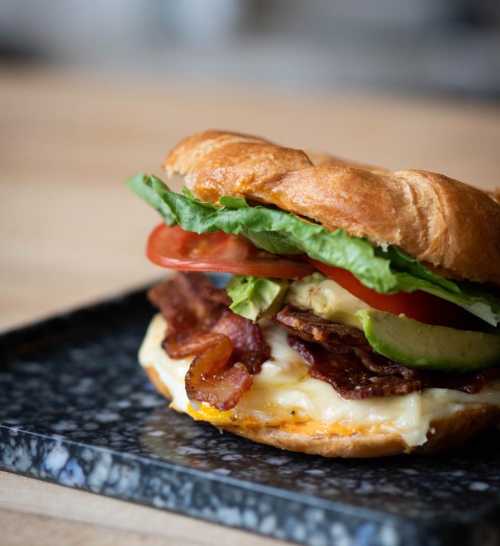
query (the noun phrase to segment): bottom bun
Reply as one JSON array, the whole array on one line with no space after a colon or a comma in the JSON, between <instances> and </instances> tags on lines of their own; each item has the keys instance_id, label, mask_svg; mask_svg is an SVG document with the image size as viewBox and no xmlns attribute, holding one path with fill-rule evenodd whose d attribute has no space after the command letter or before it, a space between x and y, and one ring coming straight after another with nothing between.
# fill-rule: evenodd
<instances>
[{"instance_id":1,"label":"bottom bun","mask_svg":"<svg viewBox=\"0 0 500 546\"><path fill-rule=\"evenodd\" d=\"M216 425L218 429L227 431L256 442L286 450L328 457L355 458L363 458L387 456L412 453L429 454L438 452L462 445L475 435L496 425L500 416L500 407L484 404L478 404L469 408L463 409L447 417L431 422L426 443L420 446L408 446L401 435L395 432L357 433L348 436L335 434L310 434L285 430L280 427L258 426L247 427L235 425L227 426ZM164 384L155 368L148 366L144 368L155 388L168 399L172 399L168 387Z\"/></svg>"}]
</instances>

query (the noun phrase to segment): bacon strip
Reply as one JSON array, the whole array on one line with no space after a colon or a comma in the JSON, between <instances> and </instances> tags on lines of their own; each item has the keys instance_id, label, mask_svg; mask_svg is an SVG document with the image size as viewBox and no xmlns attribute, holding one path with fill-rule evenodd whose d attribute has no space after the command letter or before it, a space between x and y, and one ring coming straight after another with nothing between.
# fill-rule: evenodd
<instances>
[{"instance_id":1,"label":"bacon strip","mask_svg":"<svg viewBox=\"0 0 500 546\"><path fill-rule=\"evenodd\" d=\"M429 388L445 388L457 390L472 394L478 392L489 382L500 377L500 368L493 368L479 372L465 373L450 373L420 370L409 368L373 352L367 341L363 344L359 338L360 332L353 328L322 319L310 313L287 306L274 319L289 330L289 343L310 365L310 375L331 384L342 397L348 399L362 399L377 396L401 395Z\"/></svg>"},{"instance_id":2,"label":"bacon strip","mask_svg":"<svg viewBox=\"0 0 500 546\"><path fill-rule=\"evenodd\" d=\"M194 330L208 330L219 318L222 312L229 304L229 299L225 291L214 287L208 278L204 274L191 272L178 274L152 288L148 293L149 300L161 311L169 326L169 335L174 335L190 333Z\"/></svg>"},{"instance_id":3,"label":"bacon strip","mask_svg":"<svg viewBox=\"0 0 500 546\"><path fill-rule=\"evenodd\" d=\"M301 310L292 306L287 305L276 315L275 320L294 334L307 341L320 343L326 347L337 352L347 351L348 352L354 347L361 347L369 349L370 347L363 333L356 328L345 325L340 323L327 320L317 316L310 312Z\"/></svg>"},{"instance_id":4,"label":"bacon strip","mask_svg":"<svg viewBox=\"0 0 500 546\"><path fill-rule=\"evenodd\" d=\"M329 383L344 399L362 399L377 396L400 395L423 389L423 385L418 377L410 378L398 373L396 368L393 373L377 374L365 367L357 354L353 351L349 352L345 351L337 352L329 351L320 345L307 342L297 337L289 336L289 343L311 366L309 372L311 376Z\"/></svg>"},{"instance_id":5,"label":"bacon strip","mask_svg":"<svg viewBox=\"0 0 500 546\"><path fill-rule=\"evenodd\" d=\"M217 334L214 343L194 359L186 375L185 382L188 398L202 402L206 402L215 407L222 410L228 410L236 405L244 392L252 386L252 377L243 363L237 362L232 365L230 363L233 352L233 346L230 339L226 335Z\"/></svg>"},{"instance_id":6,"label":"bacon strip","mask_svg":"<svg viewBox=\"0 0 500 546\"><path fill-rule=\"evenodd\" d=\"M189 399L207 403L221 410L228 410L235 406L243 395L252 385L252 376L260 371L261 364L270 357L270 348L266 343L258 326L247 319L233 313L227 307L228 303L225 291L214 287L204 275L199 273L181 273L152 289L149 294L150 300L160 309L168 324L168 333L163 343L163 347L171 358L182 358L187 356L196 355L184 379Z\"/></svg>"},{"instance_id":7,"label":"bacon strip","mask_svg":"<svg viewBox=\"0 0 500 546\"><path fill-rule=\"evenodd\" d=\"M229 310L225 310L219 320L212 329L213 332L227 336L231 341L233 345L233 350L232 359L236 362L242 362L251 374L254 375L260 372L262 363L270 357L270 349L266 342L258 325L239 315L234 314Z\"/></svg>"},{"instance_id":8,"label":"bacon strip","mask_svg":"<svg viewBox=\"0 0 500 546\"><path fill-rule=\"evenodd\" d=\"M457 390L470 394L474 394L480 391L489 383L500 378L500 368L496 367L476 372L472 372L461 374L452 374L436 372L426 372L425 388L443 388Z\"/></svg>"}]
</instances>

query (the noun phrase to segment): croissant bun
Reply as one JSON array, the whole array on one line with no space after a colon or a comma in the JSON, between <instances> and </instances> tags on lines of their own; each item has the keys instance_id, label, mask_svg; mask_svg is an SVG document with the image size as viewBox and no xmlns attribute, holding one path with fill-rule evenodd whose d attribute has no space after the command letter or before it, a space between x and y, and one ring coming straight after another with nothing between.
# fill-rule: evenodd
<instances>
[{"instance_id":1,"label":"croissant bun","mask_svg":"<svg viewBox=\"0 0 500 546\"><path fill-rule=\"evenodd\" d=\"M201 199L214 202L224 195L242 196L256 202L271 204L319 223L331 230L342 228L352 235L367 238L376 245L396 245L419 260L437 268L445 276L500 285L500 211L499 194L490 194L441 174L420 170L393 171L342 160L325 154L316 154L277 145L258 137L236 133L211 130L187 138L179 143L163 162L167 173L184 175L187 186Z\"/></svg>"}]
</instances>

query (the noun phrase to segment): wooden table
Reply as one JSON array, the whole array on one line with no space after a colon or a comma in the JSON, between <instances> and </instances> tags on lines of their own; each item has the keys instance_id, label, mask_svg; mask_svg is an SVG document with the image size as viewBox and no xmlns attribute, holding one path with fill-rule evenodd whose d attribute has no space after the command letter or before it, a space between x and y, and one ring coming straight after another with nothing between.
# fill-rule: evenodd
<instances>
[{"instance_id":1,"label":"wooden table","mask_svg":"<svg viewBox=\"0 0 500 546\"><path fill-rule=\"evenodd\" d=\"M208 127L227 128L263 135L289 145L328 151L346 157L395 168L421 168L439 171L488 189L500 185L500 108L440 100L423 100L355 95L302 97L258 88L202 87L125 79L43 71L16 72L0 70L0 328L7 328L144 283L160 273L143 256L145 238L158 217L122 186L125 179L139 171L157 172L164 153L182 136ZM81 544L85 543L157 545L164 541L182 545L220 544L273 545L277 542L181 517L0 472L0 527L5 544Z\"/></svg>"}]
</instances>

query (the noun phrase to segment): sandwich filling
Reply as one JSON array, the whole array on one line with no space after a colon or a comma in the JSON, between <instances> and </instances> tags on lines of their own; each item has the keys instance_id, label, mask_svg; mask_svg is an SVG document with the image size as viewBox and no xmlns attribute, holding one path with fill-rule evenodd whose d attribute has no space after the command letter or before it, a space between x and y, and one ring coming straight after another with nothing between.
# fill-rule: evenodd
<instances>
[{"instance_id":1,"label":"sandwich filling","mask_svg":"<svg viewBox=\"0 0 500 546\"><path fill-rule=\"evenodd\" d=\"M161 213L165 223L152 230L147 250L150 259L161 266L184 271L150 290L150 299L161 313L152 323L140 354L142 366L153 367L172 395L172 407L216 424L297 427L349 434L361 431L399 431L409 446L423 444L431 422L476 404L500 405L500 332L500 301L492 289L475 283L450 280L392 246L373 246L368 240L350 235L341 230L331 231L310 221L275 208L250 204L238 197L222 196L216 204L199 201L188 189L177 195L155 177L140 175L131 180L130 187ZM224 288L216 288L201 271L233 274Z\"/></svg>"},{"instance_id":2,"label":"sandwich filling","mask_svg":"<svg viewBox=\"0 0 500 546\"><path fill-rule=\"evenodd\" d=\"M290 302L297 303L302 281L289 294L281 309L271 318L263 318L255 322L232 313L225 291L214 287L204 275L197 273L181 273L155 287L149 293L150 300L162 311L153 319L140 351L140 362L145 367L152 367L171 394L173 408L214 424L245 427L276 426L284 430L349 435L359 433L398 432L409 446L424 444L431 422L479 404L500 405L500 374L496 368L470 373L447 373L410 369L375 353L368 344L360 329L326 319L292 306ZM338 314L356 304L346 294L338 300ZM231 356L218 349L221 336L226 337L234 348ZM335 313L335 297L329 296L330 313ZM313 297L313 307L322 302Z\"/></svg>"},{"instance_id":3,"label":"sandwich filling","mask_svg":"<svg viewBox=\"0 0 500 546\"><path fill-rule=\"evenodd\" d=\"M448 388L430 388L403 395L378 397L359 400L345 399L328 383L309 374L309 364L288 344L285 330L268 322L263 328L265 339L271 350L270 358L263 363L260 371L254 378L252 386L241 398L237 405L230 410L219 410L208 404L189 400L184 380L194 357L172 359L162 347L167 326L164 316L158 314L152 320L139 353L141 366L153 368L171 396L171 407L178 411L188 413L195 419L209 422L217 426L237 426L248 428L263 426L272 426L293 432L346 435L380 432L400 434L409 447L425 444L430 423L479 404L489 404L500 406L500 383L493 382L479 392L471 394Z\"/></svg>"}]
</instances>

